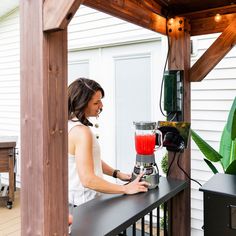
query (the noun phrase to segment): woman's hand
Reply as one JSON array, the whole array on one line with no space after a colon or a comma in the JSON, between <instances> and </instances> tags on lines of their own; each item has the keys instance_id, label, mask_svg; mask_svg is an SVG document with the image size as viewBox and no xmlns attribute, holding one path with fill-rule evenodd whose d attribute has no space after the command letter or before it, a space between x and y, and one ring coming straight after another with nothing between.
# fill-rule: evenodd
<instances>
[{"instance_id":1,"label":"woman's hand","mask_svg":"<svg viewBox=\"0 0 236 236\"><path fill-rule=\"evenodd\" d=\"M135 180L124 186L125 188L125 194L134 194L140 192L147 192L148 190L148 186L150 186L150 184L148 182L144 181L140 181L140 180L144 174L145 173L142 173L138 175Z\"/></svg>"},{"instance_id":2,"label":"woman's hand","mask_svg":"<svg viewBox=\"0 0 236 236\"><path fill-rule=\"evenodd\" d=\"M130 181L131 179L131 174L127 174L119 171L118 173L117 171L117 178L118 178L123 181Z\"/></svg>"}]
</instances>

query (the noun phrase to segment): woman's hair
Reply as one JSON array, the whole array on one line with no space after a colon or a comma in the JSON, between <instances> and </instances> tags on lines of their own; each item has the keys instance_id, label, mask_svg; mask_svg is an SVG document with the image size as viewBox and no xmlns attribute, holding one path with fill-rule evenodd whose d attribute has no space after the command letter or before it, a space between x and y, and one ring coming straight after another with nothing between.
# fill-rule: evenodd
<instances>
[{"instance_id":1,"label":"woman's hair","mask_svg":"<svg viewBox=\"0 0 236 236\"><path fill-rule=\"evenodd\" d=\"M84 78L78 78L69 85L68 90L68 120L71 120L76 117L81 123L87 126L92 126L91 122L85 117L85 110L88 104L95 92L99 91L103 94L102 95L103 98L105 94L103 89L100 84L93 80L88 79Z\"/></svg>"}]
</instances>

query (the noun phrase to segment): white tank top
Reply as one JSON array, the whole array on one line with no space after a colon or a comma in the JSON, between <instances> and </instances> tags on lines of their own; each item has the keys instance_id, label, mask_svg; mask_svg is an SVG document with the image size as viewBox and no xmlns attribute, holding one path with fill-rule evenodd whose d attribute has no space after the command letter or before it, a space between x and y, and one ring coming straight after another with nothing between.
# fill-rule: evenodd
<instances>
[{"instance_id":1,"label":"white tank top","mask_svg":"<svg viewBox=\"0 0 236 236\"><path fill-rule=\"evenodd\" d=\"M101 194L91 189L83 187L83 186L79 178L78 171L76 167L76 165L75 156L68 153L68 171L69 177L68 175L69 187L68 191L69 197L69 203L76 205L79 205L88 201L96 197L97 196ZM97 139L93 133L93 151L94 171L95 175L96 175L102 178L103 177L102 166L100 155L100 147ZM83 125L82 123L78 121L74 122L72 121L68 121L68 134L72 128L79 125Z\"/></svg>"}]
</instances>

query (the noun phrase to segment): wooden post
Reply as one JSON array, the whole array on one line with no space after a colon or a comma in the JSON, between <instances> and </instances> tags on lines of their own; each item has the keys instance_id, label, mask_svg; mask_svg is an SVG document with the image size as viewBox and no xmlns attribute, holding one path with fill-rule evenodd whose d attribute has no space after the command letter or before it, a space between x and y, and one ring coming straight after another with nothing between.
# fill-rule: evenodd
<instances>
[{"instance_id":1,"label":"wooden post","mask_svg":"<svg viewBox=\"0 0 236 236\"><path fill-rule=\"evenodd\" d=\"M30 1L20 1L21 29L21 236L41 235L60 236L68 234L68 205L67 188L68 182L67 165L68 161L67 154L67 33L66 29L58 32L48 33L43 33L43 6L44 0Z\"/></svg>"},{"instance_id":2,"label":"wooden post","mask_svg":"<svg viewBox=\"0 0 236 236\"><path fill-rule=\"evenodd\" d=\"M169 68L171 70L184 70L184 74L183 89L184 93L183 95L184 99L183 110L183 121L190 122L190 84L189 80L190 62L190 31L189 22L185 19L176 17L172 23L168 25L168 32L170 41ZM171 206L169 210L170 223L172 224L170 228L170 235L177 236L190 236L190 183L189 187L175 197L173 198ZM190 141L189 146L180 157L180 165L187 173L190 177L190 165L191 161L190 148ZM180 169L177 165L177 160L179 153L177 153L173 164L170 171L170 177L184 180L188 179L184 173ZM174 157L173 153L169 152L169 165Z\"/></svg>"}]
</instances>

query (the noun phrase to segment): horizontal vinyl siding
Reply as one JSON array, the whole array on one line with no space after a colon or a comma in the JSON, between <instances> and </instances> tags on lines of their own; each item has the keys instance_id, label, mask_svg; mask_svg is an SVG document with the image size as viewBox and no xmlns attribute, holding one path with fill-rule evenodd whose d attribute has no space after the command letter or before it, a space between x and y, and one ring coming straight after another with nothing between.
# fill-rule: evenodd
<instances>
[{"instance_id":1,"label":"horizontal vinyl siding","mask_svg":"<svg viewBox=\"0 0 236 236\"><path fill-rule=\"evenodd\" d=\"M226 56L202 82L194 83L190 84L192 89L191 114L192 119L191 127L196 131L211 145L218 151L219 146L220 136L228 115L229 110L236 92L236 50L234 47ZM68 47L69 51L108 46L133 43L141 41L147 41L161 36L153 32L128 23L119 19L83 6L82 5L68 26ZM19 12L17 11L0 20L0 135L15 135L20 136L20 105L19 107L20 92L19 45ZM203 236L203 232L201 228L203 224L203 193L199 191L199 186L194 182L192 182L191 197L191 236ZM214 175L212 173L203 161L203 155L199 151L196 145L192 141L192 156L191 160L192 170L191 176L203 184ZM194 37L194 54L191 59L192 63L195 63L215 39L217 35L205 35L207 36ZM221 165L216 166L221 171Z\"/></svg>"},{"instance_id":2,"label":"horizontal vinyl siding","mask_svg":"<svg viewBox=\"0 0 236 236\"><path fill-rule=\"evenodd\" d=\"M160 35L156 33L133 24L131 24L118 18L115 18L109 15L95 10L84 6L81 6L70 23L68 29L68 46L69 50L72 50L86 48L106 46L111 45L129 43L133 41L148 40L160 37Z\"/></svg>"},{"instance_id":3,"label":"horizontal vinyl siding","mask_svg":"<svg viewBox=\"0 0 236 236\"><path fill-rule=\"evenodd\" d=\"M19 20L19 12L17 9L9 15L0 20L0 26L0 136L18 136L17 148L20 144L20 43ZM20 175L19 177L20 169L20 159L17 155L17 173L16 178L19 183ZM3 184L8 178L8 174L1 174Z\"/></svg>"},{"instance_id":4,"label":"horizontal vinyl siding","mask_svg":"<svg viewBox=\"0 0 236 236\"><path fill-rule=\"evenodd\" d=\"M233 48L225 57L206 77L202 82L196 82L191 84L191 128L194 130L217 151L219 150L219 145L222 131L226 123L227 119L233 100L236 95L236 48ZM199 191L199 186L192 181L191 200L191 218L192 236L203 236L203 231L201 228L203 224L203 193ZM192 166L191 177L203 184L213 176L213 174L203 160L204 156L199 150L195 143L192 140L191 145L191 168ZM194 54L191 59L191 63L194 64L209 47L214 41L219 34L198 37L193 38L195 47ZM222 167L218 162L216 166L219 171L222 172Z\"/></svg>"}]
</instances>

